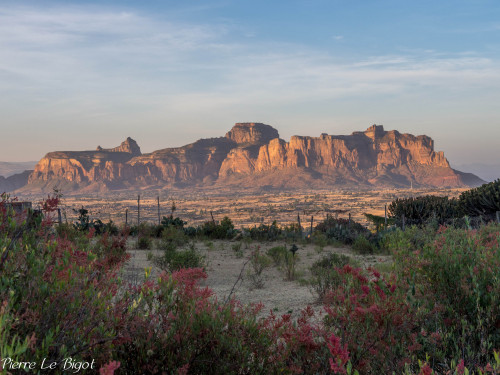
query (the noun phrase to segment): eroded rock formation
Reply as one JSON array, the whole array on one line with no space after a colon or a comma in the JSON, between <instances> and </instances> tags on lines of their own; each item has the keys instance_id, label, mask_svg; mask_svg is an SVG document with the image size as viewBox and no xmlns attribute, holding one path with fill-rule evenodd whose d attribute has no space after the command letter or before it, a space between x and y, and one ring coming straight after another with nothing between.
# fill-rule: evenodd
<instances>
[{"instance_id":1,"label":"eroded rock formation","mask_svg":"<svg viewBox=\"0 0 500 375\"><path fill-rule=\"evenodd\" d=\"M277 130L268 125L257 123L237 123L224 137L204 139L182 147L162 149L148 154L142 154L136 142L129 138L118 147L109 149L98 147L96 151L70 152L50 152L38 163L30 177L26 188L45 189L61 184L68 190L116 189L133 187L160 188L166 186L227 186L238 189L266 187L283 188L385 187L427 186L432 187L458 187L481 184L483 181L476 177L453 170L442 152L434 152L434 141L426 135L417 136L402 134L395 130L387 131L380 125L374 125L364 131L345 136L322 135L318 137L294 136L287 142L280 138Z\"/></svg>"}]
</instances>

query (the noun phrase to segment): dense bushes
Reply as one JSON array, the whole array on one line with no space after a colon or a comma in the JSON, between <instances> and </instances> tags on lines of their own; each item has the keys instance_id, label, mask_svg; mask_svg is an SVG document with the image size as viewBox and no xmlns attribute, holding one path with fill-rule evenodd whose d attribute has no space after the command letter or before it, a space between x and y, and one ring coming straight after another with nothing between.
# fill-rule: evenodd
<instances>
[{"instance_id":1,"label":"dense bushes","mask_svg":"<svg viewBox=\"0 0 500 375\"><path fill-rule=\"evenodd\" d=\"M474 189L469 190L462 193L459 198L459 212L461 215L476 216L484 216L486 220L494 220L496 212L500 210L500 179L497 179L496 181L486 184Z\"/></svg>"},{"instance_id":2,"label":"dense bushes","mask_svg":"<svg viewBox=\"0 0 500 375\"><path fill-rule=\"evenodd\" d=\"M355 239L361 235L369 235L369 231L365 227L359 223L352 220L345 219L341 218L335 218L331 216L327 216L327 218L316 226L315 230L321 232L325 233L328 238L336 240L342 243L348 244L352 244L355 240Z\"/></svg>"},{"instance_id":3,"label":"dense bushes","mask_svg":"<svg viewBox=\"0 0 500 375\"><path fill-rule=\"evenodd\" d=\"M458 199L448 199L448 197L430 196L425 196L414 198L397 199L390 204L388 208L390 217L396 219L396 225L401 228L404 214L406 225L422 225L432 222L436 225L450 224L452 223L463 227L468 225L467 221L461 220L464 216L473 217L480 216L485 223L496 219L496 212L500 210L500 179L495 181L461 193Z\"/></svg>"},{"instance_id":4,"label":"dense bushes","mask_svg":"<svg viewBox=\"0 0 500 375\"><path fill-rule=\"evenodd\" d=\"M429 317L422 328L429 332L438 332L441 344L438 350L432 351L436 361L443 361L447 358L464 359L466 363L476 365L485 364L490 358L492 350L500 348L500 227L496 225L488 225L477 231L469 231L443 227L437 235L427 237L427 242L416 251L409 251L407 247L396 246L396 270L402 279L408 279L411 295L411 302L419 307L420 311L427 310Z\"/></svg>"},{"instance_id":5,"label":"dense bushes","mask_svg":"<svg viewBox=\"0 0 500 375\"><path fill-rule=\"evenodd\" d=\"M267 374L324 374L328 373L397 374L465 373L465 367L485 373L498 373L500 361L494 358L494 351L500 349L500 225L488 225L476 231L441 227L437 233L429 227L386 233L383 242L394 252L394 272L383 277L375 270L357 268L352 260L336 255L327 256L313 266L313 275L328 272L330 284L323 287L325 310L322 321L311 308L306 308L297 320L289 316L259 315L263 306L243 306L236 301L218 302L209 289L198 287L197 282L207 276L200 268L178 269L172 260L157 280L151 280L147 271L145 282L130 286L116 276L126 257L126 234L100 236L68 228L53 230L49 217L58 200L45 204L45 219L37 221L7 212L4 198L0 205L0 357L26 361L62 361L70 356L74 361L95 361L99 368L118 375L131 373L232 374L248 373ZM162 238L177 251L177 244L185 240L183 229L168 224ZM290 250L278 247L268 253L279 262L291 254Z\"/></svg>"}]
</instances>

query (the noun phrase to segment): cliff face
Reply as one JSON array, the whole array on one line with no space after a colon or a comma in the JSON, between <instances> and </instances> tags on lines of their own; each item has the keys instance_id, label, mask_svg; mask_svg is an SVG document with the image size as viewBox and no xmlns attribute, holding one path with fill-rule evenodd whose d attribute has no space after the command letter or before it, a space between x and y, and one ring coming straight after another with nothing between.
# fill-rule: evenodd
<instances>
[{"instance_id":1,"label":"cliff face","mask_svg":"<svg viewBox=\"0 0 500 375\"><path fill-rule=\"evenodd\" d=\"M319 137L293 136L288 143L280 138L277 130L268 125L257 123L237 123L224 137L201 140L182 147L165 149L142 155L136 142L129 138L118 147L110 149L98 147L96 151L70 152L53 152L48 154L37 164L26 188L46 189L60 183L71 189L91 188L108 189L135 187L159 188L170 185L185 186L227 186L237 188L258 188L264 186L280 188L330 188L336 185L367 187L406 187L410 186L453 187L481 184L482 180L461 173L452 169L442 152L435 152L431 137L402 134L395 130L385 131L382 126L374 125L363 132L356 132L347 136L335 136L323 134Z\"/></svg>"}]
</instances>

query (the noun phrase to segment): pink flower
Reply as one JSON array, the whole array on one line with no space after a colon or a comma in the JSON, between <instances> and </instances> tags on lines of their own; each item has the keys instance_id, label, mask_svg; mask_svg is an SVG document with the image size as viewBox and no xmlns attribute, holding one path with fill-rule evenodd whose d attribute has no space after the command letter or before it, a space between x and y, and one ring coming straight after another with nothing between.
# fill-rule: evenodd
<instances>
[{"instance_id":1,"label":"pink flower","mask_svg":"<svg viewBox=\"0 0 500 375\"><path fill-rule=\"evenodd\" d=\"M118 369L120 366L120 362L118 361L112 361L107 364L103 365L99 370L99 374L102 375L114 375L114 371Z\"/></svg>"},{"instance_id":2,"label":"pink flower","mask_svg":"<svg viewBox=\"0 0 500 375\"><path fill-rule=\"evenodd\" d=\"M333 334L332 334L327 344L330 352L333 358L329 359L331 369L334 373L339 374L346 374L345 366L349 360L349 353L347 349L347 344L341 347L340 339Z\"/></svg>"}]
</instances>

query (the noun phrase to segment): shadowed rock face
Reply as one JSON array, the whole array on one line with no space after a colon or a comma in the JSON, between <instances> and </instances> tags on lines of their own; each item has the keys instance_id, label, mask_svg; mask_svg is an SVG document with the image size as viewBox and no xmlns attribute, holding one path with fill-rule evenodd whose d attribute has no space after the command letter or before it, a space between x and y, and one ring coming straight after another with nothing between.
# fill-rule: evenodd
<instances>
[{"instance_id":1,"label":"shadowed rock face","mask_svg":"<svg viewBox=\"0 0 500 375\"><path fill-rule=\"evenodd\" d=\"M402 134L395 130L387 131L381 125L374 125L364 131L345 136L335 136L323 134L319 137L292 136L289 142L280 139L277 130L268 125L257 123L237 123L224 137L204 139L182 147L164 149L142 155L136 142L129 138L118 147L109 149L98 147L96 151L68 152L53 152L48 154L38 163L30 177L26 190L47 190L62 183L66 190L86 189L84 191L118 189L134 187L159 188L166 186L221 186L237 189L266 187L289 188L375 187L406 187L410 186L455 187L479 185L484 182L473 175L466 175L452 169L442 152L435 152L433 140L427 136L417 136Z\"/></svg>"}]
</instances>

